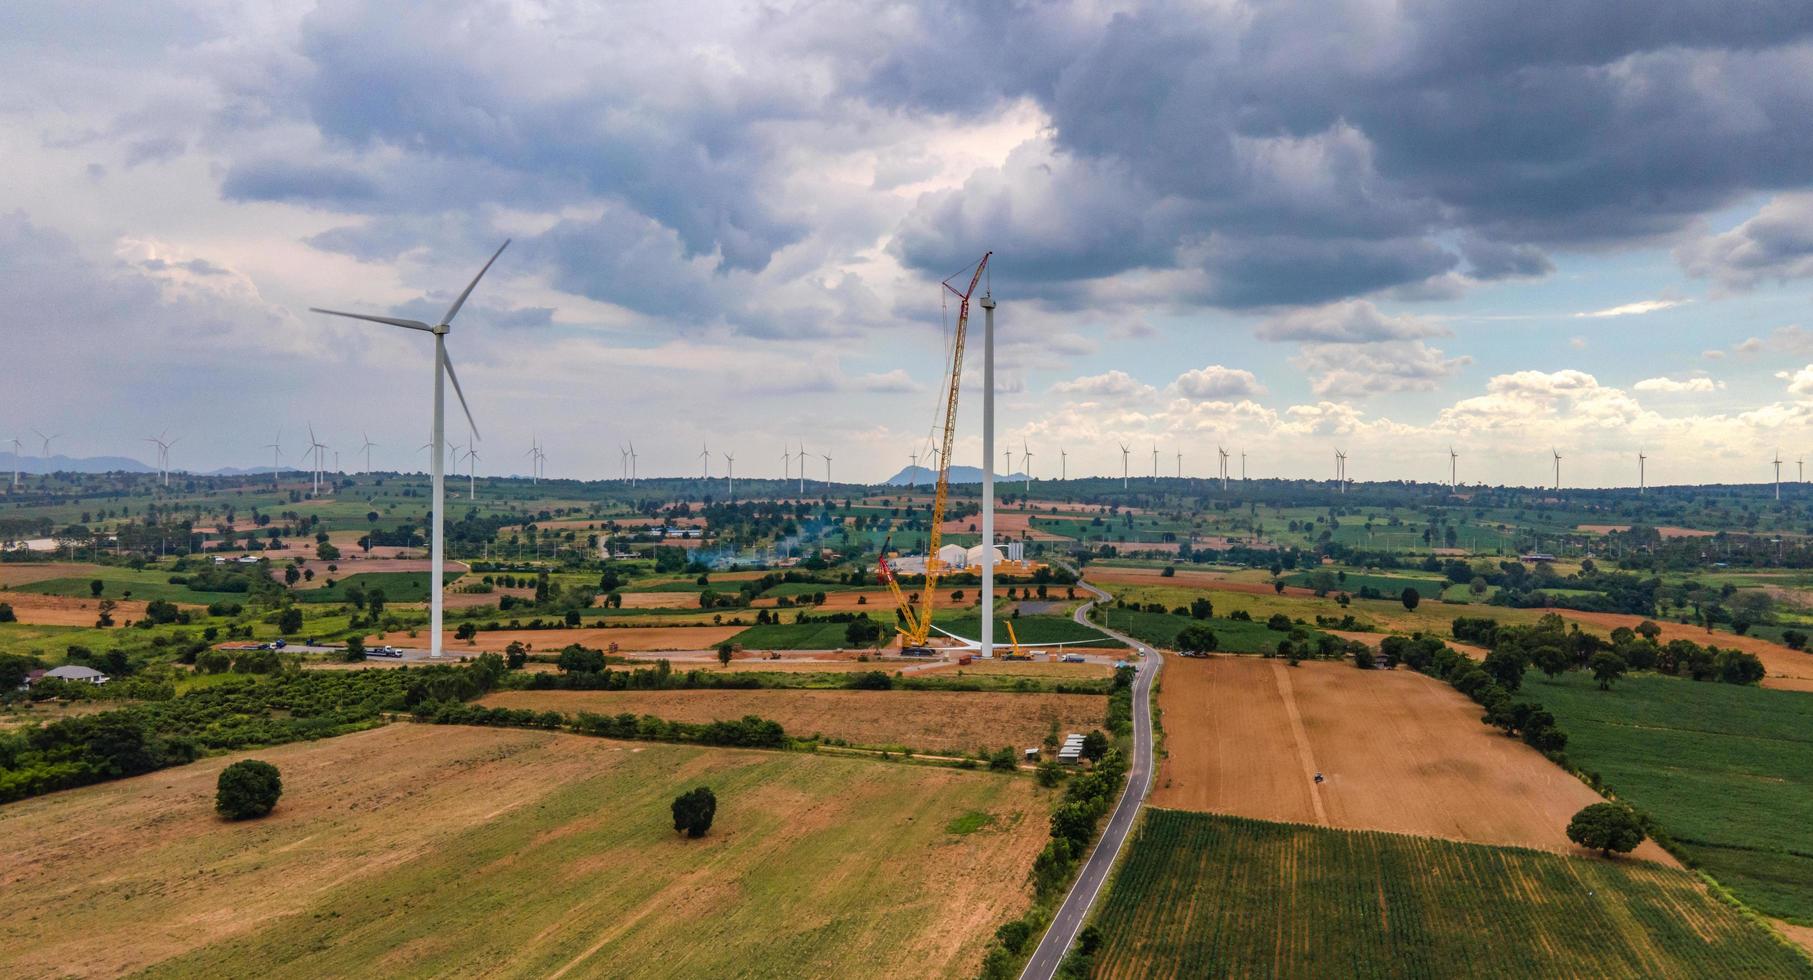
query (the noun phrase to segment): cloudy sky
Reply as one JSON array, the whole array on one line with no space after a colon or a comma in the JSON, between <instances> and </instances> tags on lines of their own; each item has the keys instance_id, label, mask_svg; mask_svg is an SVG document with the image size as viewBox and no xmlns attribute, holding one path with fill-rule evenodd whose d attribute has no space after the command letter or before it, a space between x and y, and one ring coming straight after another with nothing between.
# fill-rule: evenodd
<instances>
[{"instance_id":1,"label":"cloudy sky","mask_svg":"<svg viewBox=\"0 0 1813 980\"><path fill-rule=\"evenodd\" d=\"M904 465L931 428L947 333L938 281L994 249L1002 439L1031 449L1036 474L1119 473L1119 442L1136 448L1132 467L1210 475L1217 445L1246 454L1252 475L1326 476L1339 446L1355 479L1445 478L1452 443L1465 481L1538 483L1559 447L1567 483L1632 483L1638 448L1649 451L1651 482L1762 481L1777 448L1792 462L1813 443L1813 3L1683 0L1632 14L1608 2L824 3L570 3L181 0L165 3L23 1L0 14L0 338L0 434L60 431L56 452L150 456L141 438L164 428L183 436L174 463L201 468L255 463L275 434L295 460L310 422L349 467L366 432L380 468L421 467L432 377L426 337L308 314L312 304L434 319L503 239L515 240L458 319L449 344L482 431L480 472L524 472L531 437L547 444L551 476L616 477L625 440L635 439L644 474L698 472L700 445L736 452L738 474L779 475L784 445L830 455L835 477L881 480ZM979 463L979 380L966 388L959 461Z\"/></svg>"}]
</instances>

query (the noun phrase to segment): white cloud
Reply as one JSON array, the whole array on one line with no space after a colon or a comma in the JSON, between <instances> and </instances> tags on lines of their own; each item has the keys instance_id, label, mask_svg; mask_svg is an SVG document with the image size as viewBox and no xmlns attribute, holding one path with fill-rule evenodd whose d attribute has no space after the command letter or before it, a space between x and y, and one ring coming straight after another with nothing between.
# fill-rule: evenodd
<instances>
[{"instance_id":1,"label":"white cloud","mask_svg":"<svg viewBox=\"0 0 1813 980\"><path fill-rule=\"evenodd\" d=\"M1679 306L1691 301L1687 300L1659 299L1639 301L1589 312L1579 312L1572 315L1577 318L1607 318L1646 314Z\"/></svg>"},{"instance_id":2,"label":"white cloud","mask_svg":"<svg viewBox=\"0 0 1813 980\"><path fill-rule=\"evenodd\" d=\"M1100 374L1082 377L1052 385L1052 391L1059 394L1099 399L1124 399L1150 397L1157 393L1154 387L1138 381L1123 371L1117 369Z\"/></svg>"},{"instance_id":3,"label":"white cloud","mask_svg":"<svg viewBox=\"0 0 1813 980\"><path fill-rule=\"evenodd\" d=\"M1414 339L1448 335L1449 331L1441 325L1426 318L1404 315L1395 316L1384 314L1367 300L1353 300L1287 313L1267 321L1254 332L1261 340L1341 344L1361 344Z\"/></svg>"},{"instance_id":4,"label":"white cloud","mask_svg":"<svg viewBox=\"0 0 1813 980\"><path fill-rule=\"evenodd\" d=\"M1214 364L1182 373L1174 382L1175 389L1186 397L1202 401L1223 401L1231 399L1248 399L1262 396L1268 392L1252 372Z\"/></svg>"},{"instance_id":5,"label":"white cloud","mask_svg":"<svg viewBox=\"0 0 1813 980\"><path fill-rule=\"evenodd\" d=\"M1434 390L1442 380L1453 375L1473 359L1466 356L1446 357L1442 351L1417 340L1358 345L1338 344L1305 344L1293 362L1313 375L1310 387L1320 397L1357 397L1390 392Z\"/></svg>"},{"instance_id":6,"label":"white cloud","mask_svg":"<svg viewBox=\"0 0 1813 980\"><path fill-rule=\"evenodd\" d=\"M1725 388L1724 382L1701 376L1678 379L1662 376L1640 380L1633 385L1634 390L1645 392L1670 393L1709 393Z\"/></svg>"},{"instance_id":7,"label":"white cloud","mask_svg":"<svg viewBox=\"0 0 1813 980\"><path fill-rule=\"evenodd\" d=\"M1813 395L1813 363L1793 372L1783 371L1776 372L1775 377L1788 382L1787 389L1788 393L1800 398L1806 398Z\"/></svg>"}]
</instances>

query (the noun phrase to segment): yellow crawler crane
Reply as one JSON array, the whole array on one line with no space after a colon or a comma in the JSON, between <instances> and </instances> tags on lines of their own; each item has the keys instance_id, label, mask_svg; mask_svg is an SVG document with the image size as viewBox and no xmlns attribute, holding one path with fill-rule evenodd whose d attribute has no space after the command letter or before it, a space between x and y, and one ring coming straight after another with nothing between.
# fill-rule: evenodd
<instances>
[{"instance_id":1,"label":"yellow crawler crane","mask_svg":"<svg viewBox=\"0 0 1813 980\"><path fill-rule=\"evenodd\" d=\"M938 554L941 545L942 525L949 492L949 480L954 434L956 426L967 324L971 299L986 270L992 252L988 252L976 264L966 289L960 292L952 283L961 273L942 282L942 287L961 299L953 335L952 350L938 470L930 519L924 584L917 603L911 602L901 588L889 558L890 538L884 542L879 560L878 577L889 589L899 611L903 655L924 656L933 652L927 645L933 619L935 594L941 570Z\"/></svg>"}]
</instances>

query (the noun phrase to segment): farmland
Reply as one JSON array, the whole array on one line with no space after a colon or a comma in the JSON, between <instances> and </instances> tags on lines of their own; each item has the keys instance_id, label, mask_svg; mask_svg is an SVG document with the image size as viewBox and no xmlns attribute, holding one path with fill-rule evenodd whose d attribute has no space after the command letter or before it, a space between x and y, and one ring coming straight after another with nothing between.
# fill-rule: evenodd
<instances>
[{"instance_id":1,"label":"farmland","mask_svg":"<svg viewBox=\"0 0 1813 980\"><path fill-rule=\"evenodd\" d=\"M730 641L747 649L778 650L833 650L853 647L846 635L848 624L833 622L817 623L794 623L750 626L730 637ZM880 638L874 645L879 645L893 637L891 625L885 625Z\"/></svg>"},{"instance_id":2,"label":"farmland","mask_svg":"<svg viewBox=\"0 0 1813 980\"><path fill-rule=\"evenodd\" d=\"M1032 615L1011 619L996 617L994 624L994 638L997 643L1006 643L1008 639L1008 624L1010 621L1021 644L1086 643L1094 647L1112 648L1121 647L1120 643L1087 626L1079 624L1068 617L1052 615ZM972 640L979 637L981 623L979 613L951 613L936 615L935 622L938 627Z\"/></svg>"},{"instance_id":3,"label":"farmland","mask_svg":"<svg viewBox=\"0 0 1813 980\"><path fill-rule=\"evenodd\" d=\"M1813 966L1761 927L1710 896L1690 873L1645 862L1593 860L1373 832L1352 832L1152 808L1148 811L1097 918L1103 937L1095 975L1110 978L1225 976L1712 976L1813 977Z\"/></svg>"},{"instance_id":4,"label":"farmland","mask_svg":"<svg viewBox=\"0 0 1813 980\"><path fill-rule=\"evenodd\" d=\"M343 602L347 589L358 588L365 591L382 590L388 603L425 603L430 599L430 572L396 571L387 572L379 571L354 574L339 580L333 585L296 590L295 595L300 601L315 602ZM446 584L451 588L461 576L458 572L450 571L445 577Z\"/></svg>"},{"instance_id":5,"label":"farmland","mask_svg":"<svg viewBox=\"0 0 1813 980\"><path fill-rule=\"evenodd\" d=\"M1268 628L1266 623L1222 618L1197 619L1172 613L1159 613L1105 605L1100 611L1101 622L1108 627L1132 636L1141 641L1167 648L1175 648L1178 633L1192 626L1206 627L1217 636L1217 650L1225 652L1248 653L1275 653L1279 642L1289 637L1288 631L1275 631ZM1312 635L1320 631L1310 629Z\"/></svg>"},{"instance_id":6,"label":"farmland","mask_svg":"<svg viewBox=\"0 0 1813 980\"><path fill-rule=\"evenodd\" d=\"M1569 737L1568 756L1577 767L1598 773L1610 789L1653 817L1691 859L1755 908L1803 925L1813 925L1813 843L1805 817L1813 810L1813 695L1691 681L1658 675L1630 676L1603 693L1586 677L1571 673L1553 681L1536 674L1526 681L1527 692L1554 713Z\"/></svg>"},{"instance_id":7,"label":"farmland","mask_svg":"<svg viewBox=\"0 0 1813 980\"><path fill-rule=\"evenodd\" d=\"M1021 748L1040 744L1054 723L1064 732L1082 732L1105 726L1106 698L1085 694L760 689L750 690L589 691L507 691L490 694L480 702L487 706L615 715L624 713L656 715L666 720L700 723L755 715L778 722L795 738L817 735L865 746L899 746L927 752L970 752L1010 745Z\"/></svg>"},{"instance_id":8,"label":"farmland","mask_svg":"<svg viewBox=\"0 0 1813 980\"><path fill-rule=\"evenodd\" d=\"M1024 877L1040 845L1053 796L1026 778L814 756L616 742L540 732L402 725L256 753L282 769L286 794L274 814L255 824L222 824L210 809L215 777L230 757L7 806L9 860L0 877L0 974L22 977L147 972L154 976L437 976L459 973L595 976L727 975L974 976L993 925L1023 912L1031 897ZM682 788L710 784L721 802L711 834L695 842L674 835L667 804ZM965 818L979 825L960 835L946 829Z\"/></svg>"},{"instance_id":9,"label":"farmland","mask_svg":"<svg viewBox=\"0 0 1813 980\"><path fill-rule=\"evenodd\" d=\"M1174 659L1167 667L1160 700L1168 747L1152 797L1154 805L1356 829L1372 829L1578 853L1563 833L1568 820L1579 808L1600 800L1592 790L1536 752L1480 723L1478 708L1447 685L1408 671L1362 671L1342 662L1307 662L1294 669L1277 660L1216 656L1198 660ZM1638 855L1673 863L1659 847L1646 842ZM1311 777L1319 771L1326 779L1318 786Z\"/></svg>"}]
</instances>

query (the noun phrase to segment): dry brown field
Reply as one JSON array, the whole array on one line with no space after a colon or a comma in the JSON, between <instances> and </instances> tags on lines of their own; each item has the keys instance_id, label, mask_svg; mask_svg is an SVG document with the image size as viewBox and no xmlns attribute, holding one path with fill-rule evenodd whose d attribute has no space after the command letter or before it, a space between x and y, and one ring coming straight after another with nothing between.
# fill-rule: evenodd
<instances>
[{"instance_id":1,"label":"dry brown field","mask_svg":"<svg viewBox=\"0 0 1813 980\"><path fill-rule=\"evenodd\" d=\"M242 823L223 823L211 810L216 776L237 754L143 776L6 805L7 860L0 863L0 976L113 976L148 970L152 976L631 976L760 974L779 976L974 976L993 928L1029 906L1026 878L1056 795L1028 780L985 773L796 754L619 742L544 732L406 725L250 753L281 768L285 795L270 817ZM698 783L714 786L721 802L710 834L690 842L671 831L667 801ZM977 811L992 819L983 829L960 837L945 830L951 820Z\"/></svg>"},{"instance_id":2,"label":"dry brown field","mask_svg":"<svg viewBox=\"0 0 1813 980\"><path fill-rule=\"evenodd\" d=\"M99 599L44 595L32 593L0 591L0 603L6 603L12 606L18 622L30 625L95 627L99 614ZM135 600L115 600L113 615L116 623L122 624L129 620L136 621L144 616L147 602ZM184 608L203 608L192 604L179 604Z\"/></svg>"},{"instance_id":3,"label":"dry brown field","mask_svg":"<svg viewBox=\"0 0 1813 980\"><path fill-rule=\"evenodd\" d=\"M629 609L669 609L698 608L699 603L698 594L687 592L622 592L621 596L622 608ZM594 601L594 606L601 606L608 597L601 593Z\"/></svg>"},{"instance_id":4,"label":"dry brown field","mask_svg":"<svg viewBox=\"0 0 1813 980\"><path fill-rule=\"evenodd\" d=\"M1717 532L1700 529L1692 529L1670 526L1656 527L1660 537L1667 539L1713 537ZM1577 526L1577 530L1588 533L1604 534L1612 532L1624 532L1630 530L1631 524L1583 524Z\"/></svg>"},{"instance_id":5,"label":"dry brown field","mask_svg":"<svg viewBox=\"0 0 1813 980\"><path fill-rule=\"evenodd\" d=\"M1532 749L1479 722L1479 707L1443 683L1408 671L1362 671L1343 663L1307 662L1295 669L1278 660L1216 655L1205 659L1172 658L1166 668L1160 698L1166 750L1151 801L1156 805L1351 829L1369 829L1571 853L1579 850L1565 838L1565 826L1575 811L1602 798ZM1635 852L1641 857L1672 864L1667 854L1650 841Z\"/></svg>"},{"instance_id":6,"label":"dry brown field","mask_svg":"<svg viewBox=\"0 0 1813 980\"><path fill-rule=\"evenodd\" d=\"M1104 725L1107 702L1102 696L1017 693L765 689L754 690L594 691L507 691L485 696L482 705L578 713L655 715L666 720L699 723L755 715L778 722L790 734L802 738L817 734L861 745L898 745L926 752L958 752L1011 745L1019 749L1040 744L1055 719L1063 732L1084 732Z\"/></svg>"},{"instance_id":7,"label":"dry brown field","mask_svg":"<svg viewBox=\"0 0 1813 980\"><path fill-rule=\"evenodd\" d=\"M87 577L107 567L81 562L50 562L46 563L15 563L0 564L0 589L58 578Z\"/></svg>"}]
</instances>

